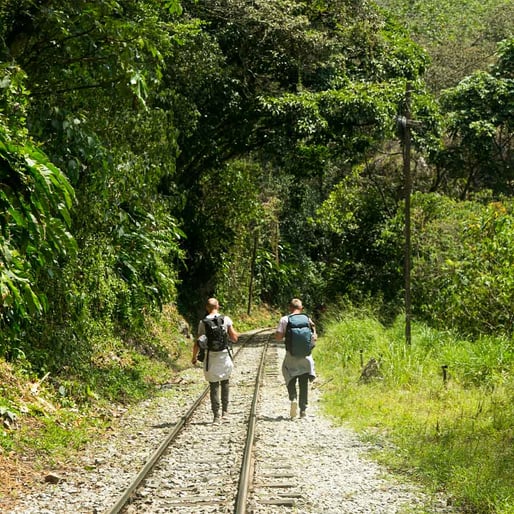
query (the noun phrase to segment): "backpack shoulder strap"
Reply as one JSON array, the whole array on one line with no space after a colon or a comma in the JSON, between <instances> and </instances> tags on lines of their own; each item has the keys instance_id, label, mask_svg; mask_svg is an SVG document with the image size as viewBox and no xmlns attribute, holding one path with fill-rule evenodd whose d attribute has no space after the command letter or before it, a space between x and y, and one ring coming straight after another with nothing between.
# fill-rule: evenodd
<instances>
[{"instance_id":1,"label":"backpack shoulder strap","mask_svg":"<svg viewBox=\"0 0 514 514\"><path fill-rule=\"evenodd\" d=\"M297 314L292 314L288 315L288 324L292 323L291 322L291 318L293 317L300 316L305 318L304 322L300 324L307 326L310 326L310 319L308 315L303 313L299 313Z\"/></svg>"},{"instance_id":2,"label":"backpack shoulder strap","mask_svg":"<svg viewBox=\"0 0 514 514\"><path fill-rule=\"evenodd\" d=\"M216 315L213 317L207 317L209 316L204 317L202 321L212 326L213 325L220 326L224 324L224 320L225 316L220 314L221 315Z\"/></svg>"}]
</instances>

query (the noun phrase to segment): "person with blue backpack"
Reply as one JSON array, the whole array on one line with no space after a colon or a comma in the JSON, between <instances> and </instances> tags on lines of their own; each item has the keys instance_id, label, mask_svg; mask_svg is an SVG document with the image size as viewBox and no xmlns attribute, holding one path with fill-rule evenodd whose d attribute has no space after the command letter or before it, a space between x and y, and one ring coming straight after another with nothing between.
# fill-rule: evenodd
<instances>
[{"instance_id":1,"label":"person with blue backpack","mask_svg":"<svg viewBox=\"0 0 514 514\"><path fill-rule=\"evenodd\" d=\"M203 362L204 377L209 383L211 407L213 414L213 422L217 424L220 420L220 385L221 387L221 403L222 417L225 421L228 415L229 393L229 379L233 369L233 360L231 350L231 342L237 342L239 335L234 328L231 318L219 312L219 301L215 298L208 298L206 305L207 315L199 322L196 340L193 349L192 362L193 366L198 361Z\"/></svg>"},{"instance_id":2,"label":"person with blue backpack","mask_svg":"<svg viewBox=\"0 0 514 514\"><path fill-rule=\"evenodd\" d=\"M308 401L308 390L309 382L315 379L314 361L311 353L317 338L316 328L311 318L303 313L303 305L301 299L293 298L289 305L289 314L281 317L275 335L276 340L285 340L286 353L282 365L282 372L287 388L290 403L290 415L291 419L296 418L299 404L301 418L305 418ZM299 397L297 388L298 381Z\"/></svg>"}]
</instances>

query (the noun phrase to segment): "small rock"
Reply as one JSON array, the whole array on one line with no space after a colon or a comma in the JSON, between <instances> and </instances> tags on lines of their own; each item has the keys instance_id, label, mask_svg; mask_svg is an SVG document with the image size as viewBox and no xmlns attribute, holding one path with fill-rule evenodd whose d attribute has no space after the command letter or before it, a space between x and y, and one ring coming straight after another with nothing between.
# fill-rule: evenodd
<instances>
[{"instance_id":1,"label":"small rock","mask_svg":"<svg viewBox=\"0 0 514 514\"><path fill-rule=\"evenodd\" d=\"M62 477L54 473L48 473L44 478L44 482L49 483L56 484L61 482L62 481Z\"/></svg>"}]
</instances>

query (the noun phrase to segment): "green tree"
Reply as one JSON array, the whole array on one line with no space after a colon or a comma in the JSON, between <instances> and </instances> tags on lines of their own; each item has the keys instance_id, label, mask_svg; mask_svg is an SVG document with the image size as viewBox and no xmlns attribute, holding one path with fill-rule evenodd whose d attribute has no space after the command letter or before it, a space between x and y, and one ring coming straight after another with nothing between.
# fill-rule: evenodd
<instances>
[{"instance_id":1,"label":"green tree","mask_svg":"<svg viewBox=\"0 0 514 514\"><path fill-rule=\"evenodd\" d=\"M415 195L413 212L414 230L413 302L417 313L432 323L442 328L452 327L460 332L474 335L488 333L513 335L514 323L511 306L514 299L513 224L512 200L485 203L477 201L460 202L440 195Z\"/></svg>"},{"instance_id":2,"label":"green tree","mask_svg":"<svg viewBox=\"0 0 514 514\"><path fill-rule=\"evenodd\" d=\"M448 131L451 138L442 153L438 155L439 163L446 172L447 179L457 182L461 198L465 198L471 192L490 189L497 194L502 193L512 194L514 173L514 83L512 69L514 50L514 39L506 41L500 45L497 64L489 72L478 72L465 79L456 87L445 92L442 98L442 107L448 119Z\"/></svg>"},{"instance_id":3,"label":"green tree","mask_svg":"<svg viewBox=\"0 0 514 514\"><path fill-rule=\"evenodd\" d=\"M427 82L432 91L438 94L443 89L456 86L462 79L478 70L486 70L494 61L493 56L497 44L504 39L512 37L514 29L514 6L510 0L380 0L376 2L391 16L397 18L407 29L415 41L425 48L431 60L426 77Z\"/></svg>"},{"instance_id":4,"label":"green tree","mask_svg":"<svg viewBox=\"0 0 514 514\"><path fill-rule=\"evenodd\" d=\"M75 241L69 231L74 198L74 192L65 176L29 137L25 126L26 101L25 76L17 67L2 65L0 69L0 221L1 228L0 257L0 321L2 328L2 339L0 349L6 350L6 340L17 337L21 320L40 313L47 304L47 298L37 283L38 274L54 275L58 269L61 259L75 251Z\"/></svg>"},{"instance_id":5,"label":"green tree","mask_svg":"<svg viewBox=\"0 0 514 514\"><path fill-rule=\"evenodd\" d=\"M27 127L32 138L43 142L46 154L68 177L76 192L76 207L69 214L70 230L78 244L79 252L60 262L52 275L41 273L37 276L37 288L46 293L49 303L44 321L26 324L27 346L35 348L29 339L36 338L40 347L62 346L63 351L52 353L55 358L67 356L66 345L73 346L78 333L87 349L89 336L86 325L99 321L106 330L132 329L144 322L143 314L176 297L177 270L181 257L179 241L184 235L171 211L174 200L160 191L162 181L173 175L178 150L169 93L161 84L167 66L165 59L176 44L178 3L153 0L128 4L108 1L77 1L54 2L50 0L40 5L31 1L7 2L2 12L2 56L24 69L30 102L27 107Z\"/></svg>"},{"instance_id":6,"label":"green tree","mask_svg":"<svg viewBox=\"0 0 514 514\"><path fill-rule=\"evenodd\" d=\"M360 162L379 147L383 139L392 133L396 112L405 86L403 80L419 77L426 64L423 52L393 25L385 22L371 7L350 2L314 3L276 1L184 3L184 15L202 20L205 29L195 35L187 46L187 52L199 51L206 65L200 71L201 90L189 87L189 110L194 116L178 139L181 151L177 165L177 186L187 191L184 212L189 256L203 255L202 248L216 245L224 234L204 231L202 227L210 225L208 220L197 215L198 205L203 203L202 175L216 173L229 161L242 158L258 163L261 171L255 178L254 187L274 189L281 206L279 260L269 246L263 248L260 262L272 265L258 266L259 278L267 285L261 290L266 298L276 297L284 291L281 271L295 269L293 283L303 276L319 276L316 271L318 247L304 219L312 215L331 189L351 168L352 164ZM211 274L202 272L198 259L188 270L186 279L192 290L199 290ZM170 84L189 83L183 75L188 69L187 64L170 80ZM312 271L303 272L301 263L309 263ZM190 55L190 61L194 63L200 58Z\"/></svg>"}]
</instances>

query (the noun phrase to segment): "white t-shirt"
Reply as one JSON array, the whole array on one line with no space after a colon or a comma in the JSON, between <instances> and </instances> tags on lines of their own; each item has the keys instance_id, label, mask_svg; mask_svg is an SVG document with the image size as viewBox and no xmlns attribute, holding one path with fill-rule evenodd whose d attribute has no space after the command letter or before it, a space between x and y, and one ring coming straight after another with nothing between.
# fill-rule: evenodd
<instances>
[{"instance_id":1,"label":"white t-shirt","mask_svg":"<svg viewBox=\"0 0 514 514\"><path fill-rule=\"evenodd\" d=\"M227 349L220 351L210 351L206 352L206 356L203 363L204 376L207 381L212 382L217 382L229 379L233 368L233 361ZM224 316L224 330L228 332L228 327L233 325L231 318L227 316ZM198 337L205 334L205 324L200 320L198 327ZM205 317L212 319L220 315L218 314L210 314ZM208 370L206 370L207 362L208 364Z\"/></svg>"},{"instance_id":2,"label":"white t-shirt","mask_svg":"<svg viewBox=\"0 0 514 514\"><path fill-rule=\"evenodd\" d=\"M224 321L223 325L228 334L228 327L232 326L234 324L229 316L224 315ZM205 335L205 327L204 323L200 319L197 332L199 338L201 335ZM212 319L216 317L220 316L220 314L210 314L205 317Z\"/></svg>"},{"instance_id":3,"label":"white t-shirt","mask_svg":"<svg viewBox=\"0 0 514 514\"><path fill-rule=\"evenodd\" d=\"M283 335L281 336L285 336L286 331L289 318L290 315L285 315L280 318L278 326L276 330L276 332L277 332ZM314 341L317 339L317 335L314 331L313 334L313 339ZM314 325L311 319L312 318L308 318L311 325Z\"/></svg>"}]
</instances>

